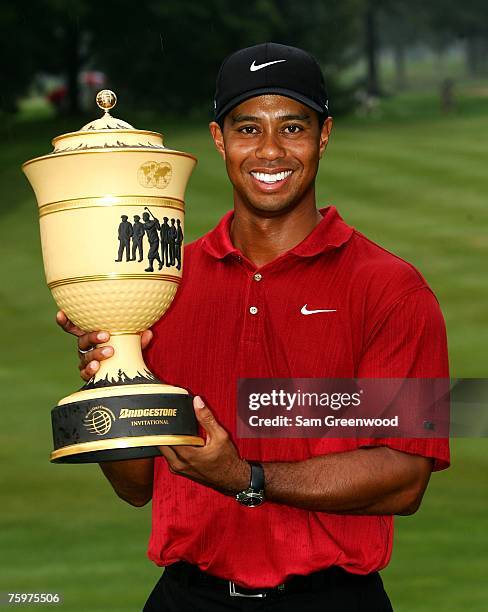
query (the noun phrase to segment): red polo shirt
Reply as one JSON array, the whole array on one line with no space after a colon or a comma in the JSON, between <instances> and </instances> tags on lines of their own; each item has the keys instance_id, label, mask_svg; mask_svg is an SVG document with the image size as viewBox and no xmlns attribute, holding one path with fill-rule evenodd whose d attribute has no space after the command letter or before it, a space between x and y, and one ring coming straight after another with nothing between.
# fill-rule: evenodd
<instances>
[{"instance_id":1,"label":"red polo shirt","mask_svg":"<svg viewBox=\"0 0 488 612\"><path fill-rule=\"evenodd\" d=\"M243 458L266 461L299 461L318 455L353 450L364 445L382 445L435 459L435 470L449 466L448 440L412 439L239 439L236 435L236 390L238 377L300 378L449 377L444 320L435 297L416 268L367 239L343 221L333 206L320 210L324 218L298 246L258 269L232 245L229 233L233 212L227 213L215 229L185 248L184 279L168 312L153 328L155 338L146 353L147 363L159 378L203 396L223 427L229 432ZM257 508L244 508L232 498L170 472L163 457L155 459L152 530L148 554L157 565L168 565L181 559L199 565L201 569L249 588L275 586L295 574L306 574L335 564L353 573L364 574L386 567L391 555L394 517L339 515L310 511L268 502ZM335 312L304 316L300 312L305 303L308 309L335 309Z\"/></svg>"}]
</instances>

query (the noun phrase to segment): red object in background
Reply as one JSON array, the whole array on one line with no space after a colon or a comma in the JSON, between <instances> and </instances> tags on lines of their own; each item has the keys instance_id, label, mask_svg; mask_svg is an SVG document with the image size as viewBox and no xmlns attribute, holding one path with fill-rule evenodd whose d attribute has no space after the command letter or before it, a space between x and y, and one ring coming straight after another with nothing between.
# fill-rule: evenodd
<instances>
[{"instance_id":1,"label":"red object in background","mask_svg":"<svg viewBox=\"0 0 488 612\"><path fill-rule=\"evenodd\" d=\"M47 96L47 98L54 106L59 107L63 104L68 94L68 90L66 86L63 85L56 88L50 92Z\"/></svg>"},{"instance_id":2,"label":"red object in background","mask_svg":"<svg viewBox=\"0 0 488 612\"><path fill-rule=\"evenodd\" d=\"M100 71L85 71L82 74L81 82L85 85L92 88L102 87L105 85L106 79L105 74Z\"/></svg>"}]
</instances>

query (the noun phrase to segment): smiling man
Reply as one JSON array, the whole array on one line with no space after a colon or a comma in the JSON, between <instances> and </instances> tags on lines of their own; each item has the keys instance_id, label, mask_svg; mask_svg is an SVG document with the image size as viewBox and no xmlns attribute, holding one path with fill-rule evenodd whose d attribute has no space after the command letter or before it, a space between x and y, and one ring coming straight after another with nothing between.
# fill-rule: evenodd
<instances>
[{"instance_id":1,"label":"smiling man","mask_svg":"<svg viewBox=\"0 0 488 612\"><path fill-rule=\"evenodd\" d=\"M166 570L146 603L145 611L279 610L339 612L392 610L378 572L388 564L392 547L394 514L413 514L418 508L432 471L449 466L449 447L445 440L388 438L366 439L241 439L236 436L236 390L238 378L439 378L448 376L445 327L438 303L422 276L409 264L376 245L344 222L334 207L316 208L315 182L319 161L326 149L332 126L323 77L315 59L300 49L269 43L237 51L224 61L217 78L215 117L209 128L233 186L234 206L213 230L185 248L184 280L170 310L142 339L148 365L161 379L201 395L194 398L195 413L207 440L204 447L160 447L161 458L100 464L119 497L138 507L153 499L153 523L148 556ZM89 379L112 350L91 347L109 336L105 333L82 334L59 312L58 323L79 337L82 377ZM167 358L167 337L179 348Z\"/></svg>"}]
</instances>

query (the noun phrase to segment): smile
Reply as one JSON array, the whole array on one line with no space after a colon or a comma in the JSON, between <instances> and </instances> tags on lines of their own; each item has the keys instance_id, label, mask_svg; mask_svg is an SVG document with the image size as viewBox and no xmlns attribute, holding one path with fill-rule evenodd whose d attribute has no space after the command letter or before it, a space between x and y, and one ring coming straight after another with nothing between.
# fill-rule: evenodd
<instances>
[{"instance_id":1,"label":"smile","mask_svg":"<svg viewBox=\"0 0 488 612\"><path fill-rule=\"evenodd\" d=\"M258 181L262 183L269 184L273 184L286 179L292 174L292 170L284 171L272 174L268 173L256 172L249 173Z\"/></svg>"}]
</instances>

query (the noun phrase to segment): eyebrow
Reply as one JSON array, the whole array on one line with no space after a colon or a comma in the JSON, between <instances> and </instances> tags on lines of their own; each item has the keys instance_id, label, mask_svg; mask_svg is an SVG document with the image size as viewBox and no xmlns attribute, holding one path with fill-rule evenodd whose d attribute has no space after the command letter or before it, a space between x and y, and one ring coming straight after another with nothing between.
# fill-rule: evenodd
<instances>
[{"instance_id":1,"label":"eyebrow","mask_svg":"<svg viewBox=\"0 0 488 612\"><path fill-rule=\"evenodd\" d=\"M304 121L310 123L310 114L290 114L288 115L281 116L277 118L282 121L288 121L292 120L299 121ZM238 115L232 116L232 124L249 121L254 122L259 122L261 118L254 116L240 114L242 115Z\"/></svg>"},{"instance_id":2,"label":"eyebrow","mask_svg":"<svg viewBox=\"0 0 488 612\"><path fill-rule=\"evenodd\" d=\"M241 122L250 121L259 121L258 117L253 116L249 115L234 115L236 116L232 116L232 120L233 124Z\"/></svg>"},{"instance_id":3,"label":"eyebrow","mask_svg":"<svg viewBox=\"0 0 488 612\"><path fill-rule=\"evenodd\" d=\"M286 121L294 120L297 121L305 121L309 123L310 123L310 115L308 114L290 114L292 115L287 115L280 117L281 120Z\"/></svg>"}]
</instances>

